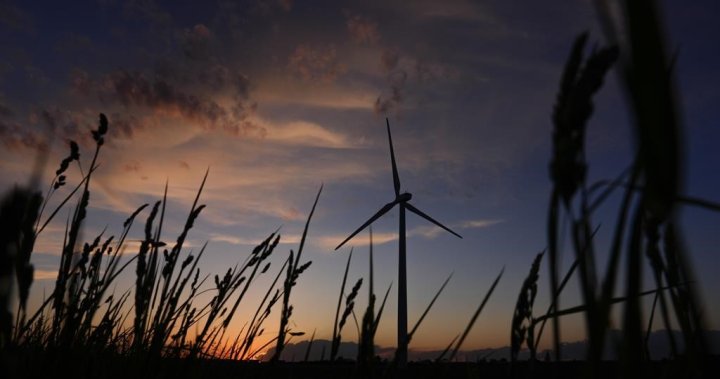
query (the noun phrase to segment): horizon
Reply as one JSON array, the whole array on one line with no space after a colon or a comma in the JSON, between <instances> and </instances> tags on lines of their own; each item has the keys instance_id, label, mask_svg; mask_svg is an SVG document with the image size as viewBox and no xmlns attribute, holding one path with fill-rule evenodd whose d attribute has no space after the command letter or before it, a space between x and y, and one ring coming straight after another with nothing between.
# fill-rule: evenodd
<instances>
[{"instance_id":1,"label":"horizon","mask_svg":"<svg viewBox=\"0 0 720 379\"><path fill-rule=\"evenodd\" d=\"M469 361L473 354L482 352L487 360L510 360L510 345L473 349L461 349L458 356L460 361ZM651 355L654 360L671 358L671 350L664 330L659 329L652 332L650 336L651 342L649 346ZM564 360L584 360L586 355L587 340L563 341L564 350L572 346L573 352L565 354ZM442 353L442 349L432 350L422 350L409 348L409 361L434 360ZM709 330L705 332L711 337L709 341L709 353L717 355L720 351L720 330ZM287 349L283 354L297 357L298 348L303 354L307 352L308 339L288 344ZM347 357L343 353L350 357L355 357L358 344L351 341L342 343L340 357ZM321 357L324 348L317 349L318 344L330 344L331 340L314 340L310 352L310 357ZM390 360L394 353L394 347L376 346L380 350L379 357ZM616 353L608 346L605 351L603 359L618 360ZM552 347L538 351L538 356L543 357L547 354L552 356ZM524 360L529 357L529 349L524 348L519 351ZM268 355L275 351L271 348L258 360L265 361L269 359ZM621 333L621 329L611 329L611 333ZM676 335L681 335L681 331L673 330ZM484 359L477 356L475 358ZM502 355L498 356L499 351Z\"/></svg>"},{"instance_id":2,"label":"horizon","mask_svg":"<svg viewBox=\"0 0 720 379\"><path fill-rule=\"evenodd\" d=\"M169 183L165 238L169 244L177 235L207 169L210 173L199 203L207 205L191 232L185 250L197 250L209 240L200 268L207 274L222 273L245 258L252 248L280 227L281 240L269 272L263 276L231 326L238 333L289 252L296 248L316 192L323 186L303 257L313 265L300 277L292 295L292 328L330 340L336 300L348 252L354 248L348 283L365 278L355 309L359 313L366 305L368 240L365 230L336 252L332 249L394 196L385 121L388 116L402 189L412 192L415 206L463 236L462 240L408 213L408 326L412 326L449 273L454 276L413 338L409 349L443 349L468 321L500 270L504 275L463 346L463 350L509 346L511 317L520 288L536 254L545 249L550 177L552 114L562 70L576 35L588 29L591 45L606 45L591 4L585 0L518 6L500 1L405 2L297 2L277 0L196 4L147 1L25 4L9 1L1 5L0 38L7 52L0 62L0 132L4 149L0 170L3 191L29 180L30 165L41 144L48 142L50 152L39 189L44 193L71 140L79 142L83 164L88 165L92 146L90 134L100 112L108 116L110 127L93 185L84 236L89 241L107 227L107 234L119 234L123 222L139 205L161 200L165 183ZM720 55L707 47L720 43L712 20L720 15L710 0L685 5L664 1L662 7L670 46L677 46L676 80L682 99L685 151L685 195L720 201L720 178L713 174L720 159L720 131L716 126ZM633 156L632 124L614 68L596 97L587 137L589 182L616 178ZM711 295L720 287L717 226L720 215L706 210L683 206L680 215L709 330L720 330L720 303ZM397 308L397 209L373 223L376 294L380 297L394 283L375 342L382 346L395 346ZM29 309L35 309L52 287L60 256L67 214L63 212L41 235L32 258L36 279L31 288ZM563 318L562 341L585 339L582 315ZM548 308L548 272L542 261L535 312ZM599 211L596 223L612 225L620 199L616 194ZM599 229L598 250L603 273L612 227ZM576 280L563 297L563 307L582 303ZM128 237L135 242L143 239L144 211ZM117 285L118 294L132 287L132 265ZM344 331L343 341L357 340L352 319ZM68 172L68 183L76 184L81 173L73 166ZM277 310L273 311L265 329L277 328ZM568 246L561 265L565 270L572 262ZM548 327L539 349L552 345ZM642 299L646 315L653 299ZM649 274L645 276L646 290L653 285Z\"/></svg>"}]
</instances>

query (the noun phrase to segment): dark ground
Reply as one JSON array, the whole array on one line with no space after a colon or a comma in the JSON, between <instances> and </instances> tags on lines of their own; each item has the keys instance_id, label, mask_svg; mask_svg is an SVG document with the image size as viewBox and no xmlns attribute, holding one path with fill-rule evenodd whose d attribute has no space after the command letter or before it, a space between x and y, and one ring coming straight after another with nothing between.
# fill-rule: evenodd
<instances>
[{"instance_id":1,"label":"dark ground","mask_svg":"<svg viewBox=\"0 0 720 379\"><path fill-rule=\"evenodd\" d=\"M588 363L580 361L570 361L555 363L522 361L514 366L505 361L461 362L454 363L410 362L406 370L400 370L388 363L378 362L372 371L362 375L355 362L282 362L274 364L262 362L242 362L223 360L198 360L176 359L149 360L145 358L109 355L94 352L72 353L65 351L28 353L6 352L0 378L119 378L126 379L149 378L157 379L210 378L216 379L231 378L290 378L294 379L353 378L512 378L576 378L591 377L594 372L594 378L622 378L623 366L618 361L604 361L595 371L590 373ZM693 376L684 364L678 361L651 361L640 364L632 377L636 379L654 379L692 377L703 378L716 378L720 370L720 356L711 356L702 365L702 374Z\"/></svg>"}]
</instances>

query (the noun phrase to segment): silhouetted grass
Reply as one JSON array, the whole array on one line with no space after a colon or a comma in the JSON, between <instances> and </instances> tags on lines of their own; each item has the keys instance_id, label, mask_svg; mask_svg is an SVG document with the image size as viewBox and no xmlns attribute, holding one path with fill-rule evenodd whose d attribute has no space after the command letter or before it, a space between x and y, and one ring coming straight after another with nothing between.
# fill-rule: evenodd
<instances>
[{"instance_id":1,"label":"silhouetted grass","mask_svg":"<svg viewBox=\"0 0 720 379\"><path fill-rule=\"evenodd\" d=\"M702 336L703 321L686 252L678 237L680 229L676 219L678 205L685 203L705 205L709 209L715 209L712 202L698 200L690 202L681 194L682 168L681 128L675 90L672 81L672 66L665 53L661 27L654 2L622 1L620 18L613 17L608 9L600 7L604 28L613 46L594 50L586 60L582 57L588 34L583 34L576 39L565 67L553 115L553 155L549 166L553 187L548 216L548 258L551 304L545 316L533 318L527 293L529 280L536 277L535 263L521 293L512 330L514 353L526 332L520 321L528 319L530 327L551 318L553 325L553 342L556 360L561 360L560 316L578 313L584 314L588 346L589 376L597 376L609 330L614 323L611 318L611 305L622 304L622 339L618 349L624 363L623 376L639 375L641 363L648 359L646 343L657 304L664 324L669 335L673 356L687 362L686 376L698 375L700 358L707 352ZM593 111L592 97L600 88L607 72L616 61L620 62L620 79L630 103L636 138L636 154L630 168L613 181L589 186L586 177L588 167L584 143L586 124ZM605 275L599 272L596 260L593 225L594 212L615 188L624 188L616 221ZM558 231L562 212L569 221L572 248L576 260L562 282L558 284L560 239ZM572 274L576 272L583 304L560 311L560 293ZM641 296L655 294L647 332L644 333ZM643 257L647 257L655 285L653 290L642 290ZM673 318L683 332L685 351L680 353L670 332L673 326ZM615 293L619 283L625 283L625 296L617 297ZM543 326L536 337L529 333L536 341L530 348L533 357ZM625 269L624 281L619 277L620 267ZM596 190L604 186L605 190L597 195Z\"/></svg>"},{"instance_id":2,"label":"silhouetted grass","mask_svg":"<svg viewBox=\"0 0 720 379\"><path fill-rule=\"evenodd\" d=\"M185 253L184 243L205 206L198 203L209 173L206 172L181 231L172 247L168 248L162 233L167 200L167 183L162 199L152 206L145 222L144 235L136 253L123 260L127 238L135 221L149 205L142 205L128 217L118 238L104 232L87 242L81 242L81 231L89 209L92 175L98 168L98 159L109 128L108 119L101 114L97 130L91 132L96 149L88 169L83 176L78 144L70 142L70 155L63 159L44 200L39 192L18 188L4 197L0 210L2 258L2 280L17 280L20 297L18 313L10 313L11 286L4 287L0 295L4 311L0 316L0 347L4 353L9 348L62 352L68 355L85 352L91 355L106 352L114 354L151 358L150 362L171 357L229 357L249 360L268 345L258 348L252 344L264 331L263 326L275 304L283 297L283 325L287 325L292 311L289 304L290 290L310 263L298 264L316 200L305 228L297 256L288 258L266 292L247 328L234 336L225 337L225 333L247 292L258 276L266 273L270 267L268 259L279 243L280 235L274 232L254 249L244 262L228 270L222 279L215 274L215 287L201 290L209 275L201 275L198 263L205 251L205 245L196 253ZM36 237L74 197L77 202L67 221L59 267L54 289L33 314L27 319L26 302L32 280L31 255ZM50 197L65 186L73 161L81 173L79 183L64 196L46 219L42 217ZM117 286L117 277L135 261L135 279L132 289L118 295L108 290ZM209 302L198 305L198 295L208 291L216 293ZM275 288L281 273L288 271L283 290ZM283 328L291 337L303 334Z\"/></svg>"}]
</instances>

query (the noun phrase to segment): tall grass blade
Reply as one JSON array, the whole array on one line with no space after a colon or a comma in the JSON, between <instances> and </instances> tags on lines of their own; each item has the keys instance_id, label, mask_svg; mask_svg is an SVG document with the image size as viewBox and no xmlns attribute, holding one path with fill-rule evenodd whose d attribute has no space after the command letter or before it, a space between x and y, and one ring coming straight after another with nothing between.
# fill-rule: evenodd
<instances>
[{"instance_id":1,"label":"tall grass blade","mask_svg":"<svg viewBox=\"0 0 720 379\"><path fill-rule=\"evenodd\" d=\"M454 348L449 358L450 361L452 361L456 355L470 331L474 324L477 318L483 309L493 292L504 272L504 267L494 281L483 300L471 318L468 324Z\"/></svg>"},{"instance_id":2,"label":"tall grass blade","mask_svg":"<svg viewBox=\"0 0 720 379\"><path fill-rule=\"evenodd\" d=\"M454 273L451 273L446 279L443 283L430 302L418 320L413 327L408 335L408 343L410 343L412 337L422 322L429 311L452 277Z\"/></svg>"}]
</instances>

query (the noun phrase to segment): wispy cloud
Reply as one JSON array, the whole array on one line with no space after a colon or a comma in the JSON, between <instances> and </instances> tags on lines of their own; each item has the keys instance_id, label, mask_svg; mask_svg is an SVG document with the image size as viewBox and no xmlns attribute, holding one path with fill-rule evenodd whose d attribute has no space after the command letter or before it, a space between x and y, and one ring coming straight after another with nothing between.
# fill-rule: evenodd
<instances>
[{"instance_id":1,"label":"wispy cloud","mask_svg":"<svg viewBox=\"0 0 720 379\"><path fill-rule=\"evenodd\" d=\"M315 243L324 251L331 252L351 233L350 231L346 234L325 235L315 238ZM373 245L382 245L397 240L399 234L392 232L377 232L373 231ZM360 247L369 246L370 241L367 232L363 232L362 235L358 235L351 240L345 247L349 248L352 247Z\"/></svg>"},{"instance_id":2,"label":"wispy cloud","mask_svg":"<svg viewBox=\"0 0 720 379\"><path fill-rule=\"evenodd\" d=\"M409 230L405 233L408 238L417 237L428 239L434 239L448 232L434 225L420 225ZM455 223L448 225L452 230L467 229L476 229L489 227L504 222L504 220L468 220L461 222ZM331 236L327 235L323 236L317 238L317 244L321 247L328 250L332 250L349 235L353 231L348 231L348 234L335 234ZM394 232L373 232L373 244L381 245L398 240L398 233ZM359 247L368 246L370 242L366 231L355 237L348 245Z\"/></svg>"},{"instance_id":3,"label":"wispy cloud","mask_svg":"<svg viewBox=\"0 0 720 379\"><path fill-rule=\"evenodd\" d=\"M53 280L57 279L57 270L50 270L36 269L33 274L34 280Z\"/></svg>"},{"instance_id":4,"label":"wispy cloud","mask_svg":"<svg viewBox=\"0 0 720 379\"><path fill-rule=\"evenodd\" d=\"M475 220L469 220L458 224L459 227L465 229L472 229L483 228L495 225L501 223L505 222L505 220L495 219L483 220L485 219L479 219Z\"/></svg>"},{"instance_id":5,"label":"wispy cloud","mask_svg":"<svg viewBox=\"0 0 720 379\"><path fill-rule=\"evenodd\" d=\"M337 48L332 44L325 46L314 46L306 44L300 44L295 49L288 59L288 70L292 73L308 81L334 82L340 75L346 73L346 67L338 58Z\"/></svg>"},{"instance_id":6,"label":"wispy cloud","mask_svg":"<svg viewBox=\"0 0 720 379\"><path fill-rule=\"evenodd\" d=\"M280 124L260 123L269 131L266 140L291 145L298 145L333 148L348 148L353 146L347 137L313 122L299 120Z\"/></svg>"},{"instance_id":7,"label":"wispy cloud","mask_svg":"<svg viewBox=\"0 0 720 379\"><path fill-rule=\"evenodd\" d=\"M258 246L263 240L263 238L249 238L225 234L219 233L211 233L210 235L211 241L228 243L228 244L244 246ZM280 240L279 244L296 244L300 242L301 236L292 234L283 234L281 230L280 235Z\"/></svg>"}]
</instances>

